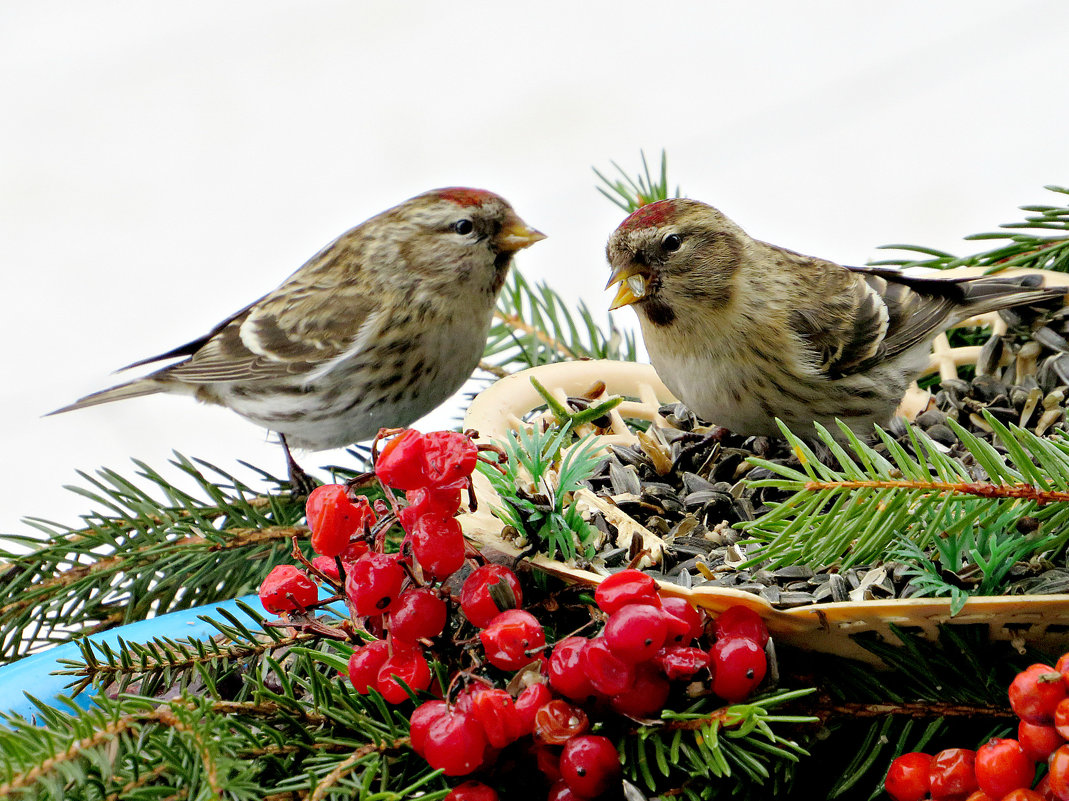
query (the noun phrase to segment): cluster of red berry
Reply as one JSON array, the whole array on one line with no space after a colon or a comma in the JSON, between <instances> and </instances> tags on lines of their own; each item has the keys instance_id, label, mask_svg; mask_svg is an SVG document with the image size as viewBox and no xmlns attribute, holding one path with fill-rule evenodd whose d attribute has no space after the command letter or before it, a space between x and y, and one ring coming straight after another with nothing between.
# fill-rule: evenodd
<instances>
[{"instance_id":1,"label":"cluster of red berry","mask_svg":"<svg viewBox=\"0 0 1069 801\"><path fill-rule=\"evenodd\" d=\"M894 801L920 801L929 797L935 801L1069 801L1069 654L1064 654L1055 665L1034 664L1018 674L1008 688L1010 706L1019 719L1017 738L993 738L975 750L957 748L947 749L933 755L917 752L904 754L893 761L885 779L885 788ZM1037 769L1045 763L1047 770L1036 783Z\"/></svg>"},{"instance_id":2,"label":"cluster of red berry","mask_svg":"<svg viewBox=\"0 0 1069 801\"><path fill-rule=\"evenodd\" d=\"M315 488L306 501L306 516L313 550L318 554L303 570L293 565L276 566L260 586L259 596L266 610L275 613L302 611L315 607L318 596L317 579L340 589L355 618L362 619L369 630L389 635L358 648L349 662L349 675L356 689L364 694L374 687L391 703L401 703L410 697L398 679L416 692L430 687L431 671L420 643L441 635L446 623L448 606L441 590L430 585L449 577L464 564L466 546L460 525L455 517L478 458L478 449L469 436L454 432L421 433L408 428L389 440L375 461L375 474L388 489L404 490L407 504L393 513L389 505L378 501L378 516L364 496L352 496L346 485L325 485ZM399 553L384 553L385 531L397 520L406 534Z\"/></svg>"},{"instance_id":3,"label":"cluster of red berry","mask_svg":"<svg viewBox=\"0 0 1069 801\"><path fill-rule=\"evenodd\" d=\"M715 643L710 649L696 645L706 634L706 615L681 598L661 595L654 580L638 570L624 570L605 579L596 589L595 600L607 621L596 637L566 636L554 644L547 659L541 652L547 641L542 626L532 613L519 608L498 611L488 590L488 575L507 581L518 605L523 602L518 582L508 569L492 564L474 571L461 591L461 611L478 627L487 662L504 671L520 671L508 681L516 696L476 678L453 701L431 700L416 709L411 720L412 747L445 775L461 776L492 764L499 749L526 737L540 771L551 783L549 801L596 798L619 783L621 768L615 747L607 737L590 733L593 724L589 712L610 710L638 719L658 717L669 695L672 680L692 680L702 671L712 672L714 693L728 702L743 700L764 678L767 668L765 648L769 635L759 615L742 605L729 608L714 621ZM484 784L469 781L455 789L450 801L481 801L498 797Z\"/></svg>"},{"instance_id":4,"label":"cluster of red berry","mask_svg":"<svg viewBox=\"0 0 1069 801\"><path fill-rule=\"evenodd\" d=\"M354 650L348 662L348 677L357 693L377 692L396 705L425 690L434 698L418 706L410 716L410 744L431 766L448 776L465 777L479 770L486 779L502 750L527 737L519 748L550 786L549 801L593 799L620 785L621 765L613 741L594 731L591 715L624 715L634 719L659 718L675 681L710 680L712 692L729 703L743 700L765 679L768 632L758 614L743 606L731 607L712 622L683 598L660 594L655 580L638 570L624 570L605 579L594 592L604 626L596 636L567 635L549 647L541 621L523 607L524 591L514 571L467 550L456 515L479 454L469 437L447 431L425 434L406 429L388 442L375 461L375 474L386 487L405 492L407 506L377 502L375 508L341 484L318 487L308 498L306 513L316 557L303 570L293 565L276 566L260 588L264 608L295 621L317 604L317 581L334 586L349 606L355 627L374 637ZM448 688L436 683L427 658L427 649L464 654L466 666L446 665L451 674ZM452 789L447 801L495 801L498 793L485 783L469 780ZM386 531L396 519L405 533L398 553L385 553ZM456 592L457 580L447 581L468 562L475 565ZM478 638L463 635L466 623L478 629ZM450 615L458 607L464 618Z\"/></svg>"}]
</instances>

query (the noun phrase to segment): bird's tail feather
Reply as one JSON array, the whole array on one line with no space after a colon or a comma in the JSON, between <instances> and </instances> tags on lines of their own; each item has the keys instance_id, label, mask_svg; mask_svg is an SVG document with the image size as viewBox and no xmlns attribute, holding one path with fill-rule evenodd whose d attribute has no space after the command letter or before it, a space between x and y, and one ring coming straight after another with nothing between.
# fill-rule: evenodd
<instances>
[{"instance_id":1,"label":"bird's tail feather","mask_svg":"<svg viewBox=\"0 0 1069 801\"><path fill-rule=\"evenodd\" d=\"M1040 286L1030 287L1028 282L1017 279L982 278L971 281L964 285L965 291L965 310L969 316L973 316L1009 307L1049 302L1069 295L1069 286L1044 287Z\"/></svg>"},{"instance_id":2,"label":"bird's tail feather","mask_svg":"<svg viewBox=\"0 0 1069 801\"><path fill-rule=\"evenodd\" d=\"M44 416L49 416L119 400L159 393L165 389L160 382L147 378L125 383L100 391L88 395L68 405L48 413Z\"/></svg>"}]
</instances>

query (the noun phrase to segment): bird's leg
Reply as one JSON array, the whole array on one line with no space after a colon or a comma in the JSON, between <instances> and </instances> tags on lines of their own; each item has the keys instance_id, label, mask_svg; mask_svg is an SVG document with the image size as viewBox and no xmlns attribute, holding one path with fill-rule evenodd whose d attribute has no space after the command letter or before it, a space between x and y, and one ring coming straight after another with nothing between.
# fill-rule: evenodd
<instances>
[{"instance_id":1,"label":"bird's leg","mask_svg":"<svg viewBox=\"0 0 1069 801\"><path fill-rule=\"evenodd\" d=\"M301 468L294 458L284 435L280 433L279 438L285 453L288 471L288 481L295 496L307 496L318 486L318 482Z\"/></svg>"}]
</instances>

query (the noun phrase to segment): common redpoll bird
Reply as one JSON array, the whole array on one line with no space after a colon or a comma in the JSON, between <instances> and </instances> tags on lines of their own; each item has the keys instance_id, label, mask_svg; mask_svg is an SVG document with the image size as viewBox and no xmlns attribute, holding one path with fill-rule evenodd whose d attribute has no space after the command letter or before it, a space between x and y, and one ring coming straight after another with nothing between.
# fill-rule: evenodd
<instances>
[{"instance_id":1,"label":"common redpoll bird","mask_svg":"<svg viewBox=\"0 0 1069 801\"><path fill-rule=\"evenodd\" d=\"M648 204L627 217L608 240L607 255L612 271L608 286L620 285L611 308L634 305L651 362L667 387L697 415L739 434L778 436L777 417L798 433L812 435L816 421L838 435L837 417L858 433L872 434L872 425L888 423L911 381L927 366L930 343L939 332L974 315L1009 307L1047 301L1064 296L1069 288L1042 288L1022 278L917 278L889 268L846 267L754 240L715 208L691 199L673 199Z\"/></svg>"},{"instance_id":2,"label":"common redpoll bird","mask_svg":"<svg viewBox=\"0 0 1069 801\"><path fill-rule=\"evenodd\" d=\"M502 197L480 189L444 188L421 194L360 224L327 245L274 290L217 325L206 336L128 367L185 357L153 373L85 397L53 413L160 392L182 393L225 407L281 436L284 445L316 450L343 446L372 437L381 427L405 427L446 400L472 374L483 352L496 300L515 253L545 237L525 224Z\"/></svg>"}]
</instances>

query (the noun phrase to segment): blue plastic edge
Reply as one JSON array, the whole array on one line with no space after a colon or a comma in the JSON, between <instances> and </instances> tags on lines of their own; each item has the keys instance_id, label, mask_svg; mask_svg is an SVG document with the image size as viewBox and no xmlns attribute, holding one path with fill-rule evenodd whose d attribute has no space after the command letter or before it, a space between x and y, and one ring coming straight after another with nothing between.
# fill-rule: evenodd
<instances>
[{"instance_id":1,"label":"blue plastic edge","mask_svg":"<svg viewBox=\"0 0 1069 801\"><path fill-rule=\"evenodd\" d=\"M66 686L72 683L73 677L54 675L54 671L63 669L58 660L80 658L77 643L70 642L59 645L0 667L0 711L34 720L38 711L27 695L27 692L46 704L53 705L61 695L70 696ZM178 611L125 625L87 637L91 641L116 646L120 638L128 642L147 642L158 637L177 639L210 637L219 633L217 629L198 617L203 615L210 616L220 610L226 610L240 620L255 625L255 621L238 607L239 601L271 617L263 608L257 595L248 595L240 598ZM88 709L97 690L90 686L72 700L81 708Z\"/></svg>"}]
</instances>

